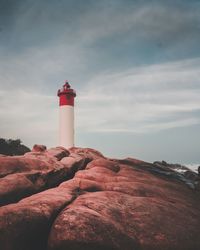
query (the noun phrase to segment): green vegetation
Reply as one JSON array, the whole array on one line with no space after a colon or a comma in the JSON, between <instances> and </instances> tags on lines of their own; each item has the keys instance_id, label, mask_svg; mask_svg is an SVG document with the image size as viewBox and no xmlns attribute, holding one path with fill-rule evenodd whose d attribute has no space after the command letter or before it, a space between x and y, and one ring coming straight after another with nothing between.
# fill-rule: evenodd
<instances>
[{"instance_id":1,"label":"green vegetation","mask_svg":"<svg viewBox=\"0 0 200 250\"><path fill-rule=\"evenodd\" d=\"M0 154L7 155L21 155L25 154L25 153L30 151L30 150L27 146L23 145L20 139L12 140L14 139L8 139L0 138Z\"/></svg>"}]
</instances>

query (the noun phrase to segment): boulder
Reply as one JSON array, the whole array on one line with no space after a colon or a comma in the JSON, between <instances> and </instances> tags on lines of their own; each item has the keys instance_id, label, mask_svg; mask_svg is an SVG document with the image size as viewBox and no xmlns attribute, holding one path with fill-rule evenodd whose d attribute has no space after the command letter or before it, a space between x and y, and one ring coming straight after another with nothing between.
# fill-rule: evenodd
<instances>
[{"instance_id":1,"label":"boulder","mask_svg":"<svg viewBox=\"0 0 200 250\"><path fill-rule=\"evenodd\" d=\"M45 152L46 150L47 149L45 145L43 145L35 144L33 147L32 152Z\"/></svg>"},{"instance_id":2,"label":"boulder","mask_svg":"<svg viewBox=\"0 0 200 250\"><path fill-rule=\"evenodd\" d=\"M21 197L18 202L0 207L0 249L7 250L89 250L93 249L102 250L177 250L199 250L200 242L199 234L200 228L200 190L192 188L170 169L165 166L156 165L131 158L122 160L105 158L101 153L91 149L74 148L69 149L70 155L60 158L41 152L46 158L47 169L45 171L25 165L23 171L18 170L1 178L0 187L0 195L2 187L14 196L18 196L17 185L22 191L27 190L27 197L34 190L35 194L25 198ZM21 162L28 159L28 163L36 161L29 157L20 158ZM69 181L61 178L62 174L70 173ZM54 180L59 180L56 187L50 188ZM49 190L40 192L44 187Z\"/></svg>"},{"instance_id":3,"label":"boulder","mask_svg":"<svg viewBox=\"0 0 200 250\"><path fill-rule=\"evenodd\" d=\"M45 146L37 145L33 151L27 153L23 156L16 156L0 157L0 205L5 205L10 203L19 201L21 199L30 195L58 185L62 182L71 178L72 178L76 171L84 168L91 159L79 154L73 153L68 157L69 153L67 150L61 147L54 148L47 150L43 150Z\"/></svg>"},{"instance_id":4,"label":"boulder","mask_svg":"<svg viewBox=\"0 0 200 250\"><path fill-rule=\"evenodd\" d=\"M48 149L46 153L47 153L48 156L52 156L56 158L58 159L56 160L60 160L65 157L69 156L69 151L63 147L57 147L49 149Z\"/></svg>"},{"instance_id":5,"label":"boulder","mask_svg":"<svg viewBox=\"0 0 200 250\"><path fill-rule=\"evenodd\" d=\"M73 147L69 149L70 154L75 153L90 159L91 160L97 159L100 158L105 158L99 151L89 148L81 148Z\"/></svg>"},{"instance_id":6,"label":"boulder","mask_svg":"<svg viewBox=\"0 0 200 250\"><path fill-rule=\"evenodd\" d=\"M110 166L115 166L112 161L97 159L88 164L85 170L78 171L73 179L76 184L79 182L79 191L80 195L58 215L51 228L48 242L50 250L67 249L122 249L126 250L133 249L163 249L174 250L189 249L198 250L200 243L198 236L200 214L198 207L200 203L199 197L190 189L185 185L176 180L164 179L143 170L137 170L126 165L120 165L118 171ZM68 182L64 182L60 186L64 188L68 187Z\"/></svg>"},{"instance_id":7,"label":"boulder","mask_svg":"<svg viewBox=\"0 0 200 250\"><path fill-rule=\"evenodd\" d=\"M58 213L74 199L74 194L68 189L59 188L59 193L56 188L55 188L34 195L29 197L22 200L18 203L10 205L5 206L0 209L0 249L5 250L43 250L47 249L47 244L48 236L51 225Z\"/></svg>"}]
</instances>

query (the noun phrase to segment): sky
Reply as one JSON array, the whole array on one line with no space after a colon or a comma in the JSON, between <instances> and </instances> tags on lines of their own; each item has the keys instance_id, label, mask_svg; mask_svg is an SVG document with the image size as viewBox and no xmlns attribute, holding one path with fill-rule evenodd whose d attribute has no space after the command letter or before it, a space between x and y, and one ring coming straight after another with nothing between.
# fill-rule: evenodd
<instances>
[{"instance_id":1,"label":"sky","mask_svg":"<svg viewBox=\"0 0 200 250\"><path fill-rule=\"evenodd\" d=\"M58 121L59 111L57 91L64 83L66 78L77 93L75 108L75 146L95 148L107 156L117 158L132 157L152 162L156 160L164 160L171 162L200 164L200 32L200 0L160 0L156 1L146 0L30 0L0 0L0 137L7 138L20 138L25 145L32 147L35 143L44 144L49 147L58 146Z\"/></svg>"}]
</instances>

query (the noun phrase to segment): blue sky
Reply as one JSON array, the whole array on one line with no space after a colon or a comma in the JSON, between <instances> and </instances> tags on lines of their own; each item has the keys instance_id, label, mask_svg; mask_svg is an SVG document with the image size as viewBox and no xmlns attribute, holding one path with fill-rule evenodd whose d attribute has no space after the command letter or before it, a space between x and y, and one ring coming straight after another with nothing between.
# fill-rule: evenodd
<instances>
[{"instance_id":1,"label":"blue sky","mask_svg":"<svg viewBox=\"0 0 200 250\"><path fill-rule=\"evenodd\" d=\"M200 97L200 1L173 0L157 1L137 0L104 0L100 1L84 0L59 0L55 1L51 0L0 0L0 136L8 138L21 138L24 143L30 147L35 143L45 144L50 147L58 144L58 100L56 94L57 90L63 83L66 78L77 91L76 106L76 145L95 148L112 157L123 157L130 156L150 161L159 160L166 160L170 162L191 163L200 163Z\"/></svg>"}]
</instances>

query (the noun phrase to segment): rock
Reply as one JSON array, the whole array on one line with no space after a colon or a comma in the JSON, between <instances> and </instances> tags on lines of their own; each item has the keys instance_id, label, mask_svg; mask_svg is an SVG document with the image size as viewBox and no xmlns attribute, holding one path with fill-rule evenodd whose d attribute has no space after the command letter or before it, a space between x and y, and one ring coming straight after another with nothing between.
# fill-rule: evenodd
<instances>
[{"instance_id":1,"label":"rock","mask_svg":"<svg viewBox=\"0 0 200 250\"><path fill-rule=\"evenodd\" d=\"M167 166L167 162L163 160L162 161L162 165Z\"/></svg>"},{"instance_id":2,"label":"rock","mask_svg":"<svg viewBox=\"0 0 200 250\"><path fill-rule=\"evenodd\" d=\"M114 161L109 160L107 159L102 158L94 160L87 165L86 169L89 169L97 167L98 168L100 167L112 170L114 172L118 172L120 169L119 164Z\"/></svg>"},{"instance_id":3,"label":"rock","mask_svg":"<svg viewBox=\"0 0 200 250\"><path fill-rule=\"evenodd\" d=\"M42 155L42 159L44 160L41 160L40 155L40 153L34 153L37 155L32 155L31 151L30 153L27 153L23 156L14 156L0 157L0 177L3 177L7 175L15 173L28 172L34 170L34 171L37 170L46 171L44 170L52 169L51 162L52 164L52 160L48 161L50 159ZM56 164L55 160L54 163L55 164Z\"/></svg>"},{"instance_id":4,"label":"rock","mask_svg":"<svg viewBox=\"0 0 200 250\"><path fill-rule=\"evenodd\" d=\"M47 154L48 156L52 156L57 158L57 160L60 160L65 157L69 156L69 151L67 150L63 147L55 147L57 148L52 148L47 150Z\"/></svg>"},{"instance_id":5,"label":"rock","mask_svg":"<svg viewBox=\"0 0 200 250\"><path fill-rule=\"evenodd\" d=\"M32 152L45 152L47 148L46 147L45 145L41 145L35 144L33 147Z\"/></svg>"},{"instance_id":6,"label":"rock","mask_svg":"<svg viewBox=\"0 0 200 250\"><path fill-rule=\"evenodd\" d=\"M92 160L100 158L105 158L99 151L89 148L81 148L73 147L69 149L70 154L73 153L75 153L86 157Z\"/></svg>"},{"instance_id":7,"label":"rock","mask_svg":"<svg viewBox=\"0 0 200 250\"><path fill-rule=\"evenodd\" d=\"M199 179L197 174L186 167L182 165L178 164L171 164L164 162L164 165L162 160L162 162L161 162L157 161L152 164L157 168L152 169L152 167L150 167L150 171L154 171L155 173L167 175L168 177L179 180L183 182L191 188L194 189L199 189L197 188L199 180Z\"/></svg>"},{"instance_id":8,"label":"rock","mask_svg":"<svg viewBox=\"0 0 200 250\"><path fill-rule=\"evenodd\" d=\"M180 170L184 171L191 170L185 166L178 164L174 164L168 163L164 161L156 161L152 164L159 167L165 167L169 168L173 170Z\"/></svg>"},{"instance_id":9,"label":"rock","mask_svg":"<svg viewBox=\"0 0 200 250\"><path fill-rule=\"evenodd\" d=\"M90 162L85 170L77 172L74 178L79 180L79 189L80 194L73 203L66 207L57 217L51 229L49 240L49 249L121 249L127 250L134 249L197 249L200 242L197 238L200 218L200 212L198 208L199 200L196 204L195 198L195 194L183 184L164 180L157 176L151 176L148 172L142 171L138 171L125 165L120 165L120 170L110 169L114 162L109 162L101 159ZM66 182L59 185L62 187L67 187L68 183ZM189 223L189 230L191 234L188 235L187 223Z\"/></svg>"},{"instance_id":10,"label":"rock","mask_svg":"<svg viewBox=\"0 0 200 250\"><path fill-rule=\"evenodd\" d=\"M72 153L67 157L62 158L61 163L62 163L67 167L68 167L69 170L72 175L79 170L84 169L86 167L87 163L89 163L91 160L92 159L84 156L85 155L81 155L74 153Z\"/></svg>"},{"instance_id":11,"label":"rock","mask_svg":"<svg viewBox=\"0 0 200 250\"><path fill-rule=\"evenodd\" d=\"M195 173L195 172L188 170L183 173L186 178L191 180L194 181L198 180L199 176L198 178L198 174Z\"/></svg>"},{"instance_id":12,"label":"rock","mask_svg":"<svg viewBox=\"0 0 200 250\"><path fill-rule=\"evenodd\" d=\"M135 249L139 249L139 242L135 236L130 236L124 231L123 224L120 220L123 212L123 205L119 206L122 201L122 197L118 193L108 192L101 192L99 193L92 193L84 194L78 197L73 204L68 206L57 218L52 227L49 238L49 249L95 249L108 249L124 249L128 250ZM128 204L126 197L123 196L124 206Z\"/></svg>"},{"instance_id":13,"label":"rock","mask_svg":"<svg viewBox=\"0 0 200 250\"><path fill-rule=\"evenodd\" d=\"M26 153L24 156L16 156L0 157L0 177L0 205L5 205L10 203L19 201L21 199L30 195L58 185L62 182L68 179L72 178L76 171L85 168L90 159L80 155L72 153L70 157L66 157L66 155L70 155L68 151L60 147L58 147L45 151L34 151ZM60 161L61 158L66 160Z\"/></svg>"},{"instance_id":14,"label":"rock","mask_svg":"<svg viewBox=\"0 0 200 250\"><path fill-rule=\"evenodd\" d=\"M47 247L48 232L54 219L61 210L74 199L74 194L69 190L64 189L60 188L58 193L56 189L50 189L41 193L26 198L18 203L6 206L0 208L0 245L2 250L45 250Z\"/></svg>"},{"instance_id":15,"label":"rock","mask_svg":"<svg viewBox=\"0 0 200 250\"><path fill-rule=\"evenodd\" d=\"M140 250L179 250L186 249L199 250L200 242L199 234L200 228L200 198L198 189L193 190L180 179L177 175L173 175L174 171L165 166L159 166L131 158L122 160L105 158L101 153L91 149L69 148L70 155L60 159L42 152L46 160L47 171L35 170L33 165L25 167L22 163L26 159L29 165L36 161L28 156L20 159L24 171L18 169L13 173L9 173L0 179L5 181L0 184L0 191L3 186L16 197L15 188L21 185L21 190L31 190L39 186L48 188L48 182L54 179L55 170L61 173L72 172L69 180L61 181L59 186L32 195L21 200L17 203L0 207L0 249L7 250L62 250L66 249L73 250L122 250ZM17 180L18 184L14 183L15 190L10 186Z\"/></svg>"},{"instance_id":16,"label":"rock","mask_svg":"<svg viewBox=\"0 0 200 250\"><path fill-rule=\"evenodd\" d=\"M132 166L135 166L139 164L140 166L140 164L144 164L146 162L137 159L128 157L129 158L121 159L113 160L120 163L120 164L124 164Z\"/></svg>"}]
</instances>

